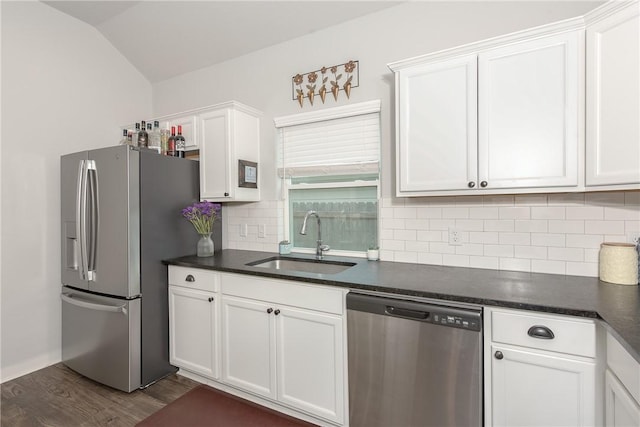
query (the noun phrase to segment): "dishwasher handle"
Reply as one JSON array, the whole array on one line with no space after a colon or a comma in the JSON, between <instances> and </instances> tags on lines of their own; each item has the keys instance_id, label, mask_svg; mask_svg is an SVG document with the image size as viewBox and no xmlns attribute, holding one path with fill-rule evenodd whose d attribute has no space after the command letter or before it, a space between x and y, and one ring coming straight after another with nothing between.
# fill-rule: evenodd
<instances>
[{"instance_id":1,"label":"dishwasher handle","mask_svg":"<svg viewBox=\"0 0 640 427\"><path fill-rule=\"evenodd\" d=\"M387 305L385 311L386 314L391 316L404 318L414 320L425 320L429 319L430 313L426 311L422 311L414 310Z\"/></svg>"}]
</instances>

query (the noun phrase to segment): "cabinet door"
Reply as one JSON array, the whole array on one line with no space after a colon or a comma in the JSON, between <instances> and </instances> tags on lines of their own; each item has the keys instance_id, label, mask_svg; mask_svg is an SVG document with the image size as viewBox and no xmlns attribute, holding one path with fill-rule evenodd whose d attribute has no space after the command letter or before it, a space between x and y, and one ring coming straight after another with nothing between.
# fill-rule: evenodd
<instances>
[{"instance_id":1,"label":"cabinet door","mask_svg":"<svg viewBox=\"0 0 640 427\"><path fill-rule=\"evenodd\" d=\"M596 424L595 405L595 363L528 351L492 345L491 380L491 405L493 426L592 426Z\"/></svg>"},{"instance_id":2,"label":"cabinet door","mask_svg":"<svg viewBox=\"0 0 640 427\"><path fill-rule=\"evenodd\" d=\"M222 302L222 378L224 382L254 393L274 399L276 398L275 363L275 332L273 311L274 307L268 304L247 299L224 296Z\"/></svg>"},{"instance_id":3,"label":"cabinet door","mask_svg":"<svg viewBox=\"0 0 640 427\"><path fill-rule=\"evenodd\" d=\"M632 397L611 371L607 370L605 376L605 405L606 427L640 427L640 405Z\"/></svg>"},{"instance_id":4,"label":"cabinet door","mask_svg":"<svg viewBox=\"0 0 640 427\"><path fill-rule=\"evenodd\" d=\"M573 32L493 49L480 54L478 62L479 112L479 164L478 168L481 187L488 189L504 188L578 186L579 142L579 111L578 107L580 78L578 65L579 57L579 32Z\"/></svg>"},{"instance_id":5,"label":"cabinet door","mask_svg":"<svg viewBox=\"0 0 640 427\"><path fill-rule=\"evenodd\" d=\"M423 191L468 189L470 184L475 185L477 173L477 57L473 55L410 68L397 73L397 121L398 125L396 146L397 160L397 194Z\"/></svg>"},{"instance_id":6,"label":"cabinet door","mask_svg":"<svg viewBox=\"0 0 640 427\"><path fill-rule=\"evenodd\" d=\"M621 11L589 26L586 33L587 65L586 75L587 87L586 156L586 185L590 186L640 183L640 93L640 14L637 2Z\"/></svg>"},{"instance_id":7,"label":"cabinet door","mask_svg":"<svg viewBox=\"0 0 640 427\"><path fill-rule=\"evenodd\" d=\"M212 379L219 379L219 370L217 318L217 295L213 293L173 286L169 286L170 351L170 363L177 366Z\"/></svg>"},{"instance_id":8,"label":"cabinet door","mask_svg":"<svg viewBox=\"0 0 640 427\"><path fill-rule=\"evenodd\" d=\"M221 109L201 114L198 119L200 130L200 185L201 199L228 199L233 198L235 185L231 185L231 179L229 174L230 126L230 114L229 109Z\"/></svg>"},{"instance_id":9,"label":"cabinet door","mask_svg":"<svg viewBox=\"0 0 640 427\"><path fill-rule=\"evenodd\" d=\"M305 310L279 306L276 317L277 357L277 380L278 400L302 410L340 424L344 421L344 381L343 326L341 317Z\"/></svg>"}]
</instances>

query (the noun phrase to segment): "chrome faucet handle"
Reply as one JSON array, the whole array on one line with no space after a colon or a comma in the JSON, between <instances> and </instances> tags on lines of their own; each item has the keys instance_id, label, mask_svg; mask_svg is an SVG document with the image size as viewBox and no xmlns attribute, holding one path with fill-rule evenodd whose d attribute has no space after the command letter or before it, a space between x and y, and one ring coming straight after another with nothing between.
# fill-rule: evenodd
<instances>
[{"instance_id":1,"label":"chrome faucet handle","mask_svg":"<svg viewBox=\"0 0 640 427\"><path fill-rule=\"evenodd\" d=\"M320 253L331 250L330 249L330 246L325 244L323 244L318 247Z\"/></svg>"}]
</instances>

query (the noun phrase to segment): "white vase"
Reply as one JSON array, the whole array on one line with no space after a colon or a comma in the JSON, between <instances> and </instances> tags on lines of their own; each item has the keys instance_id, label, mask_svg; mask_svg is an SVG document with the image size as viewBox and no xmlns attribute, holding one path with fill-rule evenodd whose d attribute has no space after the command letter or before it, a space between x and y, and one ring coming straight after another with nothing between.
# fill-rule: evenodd
<instances>
[{"instance_id":1,"label":"white vase","mask_svg":"<svg viewBox=\"0 0 640 427\"><path fill-rule=\"evenodd\" d=\"M375 261L379 259L379 250L377 249L368 249L367 252L367 259L373 261Z\"/></svg>"},{"instance_id":2,"label":"white vase","mask_svg":"<svg viewBox=\"0 0 640 427\"><path fill-rule=\"evenodd\" d=\"M200 234L200 238L197 244L197 257L209 257L214 255L214 244L211 238L211 233L206 233L204 234Z\"/></svg>"}]
</instances>

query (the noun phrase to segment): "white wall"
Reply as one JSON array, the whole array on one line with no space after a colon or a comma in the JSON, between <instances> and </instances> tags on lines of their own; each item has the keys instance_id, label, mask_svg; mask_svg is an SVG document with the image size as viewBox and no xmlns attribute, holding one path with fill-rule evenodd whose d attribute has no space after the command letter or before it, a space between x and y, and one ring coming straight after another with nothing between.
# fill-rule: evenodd
<instances>
[{"instance_id":1,"label":"white wall","mask_svg":"<svg viewBox=\"0 0 640 427\"><path fill-rule=\"evenodd\" d=\"M151 111L151 85L94 29L39 2L2 2L2 129L1 182L2 186L1 346L0 376L3 381L60 361L61 320L60 315L60 245L59 156L64 153L117 144L120 138L118 126L135 118L149 116Z\"/></svg>"},{"instance_id":2,"label":"white wall","mask_svg":"<svg viewBox=\"0 0 640 427\"><path fill-rule=\"evenodd\" d=\"M580 15L600 4L596 2L477 2L410 2L217 65L154 84L154 114L162 115L234 99L262 110L261 180L263 201L259 203L232 205L225 211L225 247L232 248L277 251L277 243L282 237L282 207L276 185L274 117L381 98L382 166L381 255L382 260L497 269L597 276L597 256L599 245L604 240L624 241L627 233L640 230L640 192L490 197L465 197L401 199L393 197L394 181L393 77L387 63ZM345 62L350 59L360 60L360 87L353 88L350 101L341 92L341 99L336 103L330 95L323 106L317 97L313 108L307 102L302 110L291 97L291 79L293 75ZM463 232L464 246L448 246L448 226L455 226ZM258 237L258 224L267 225L267 238ZM248 224L248 237L240 237L240 224Z\"/></svg>"}]
</instances>

